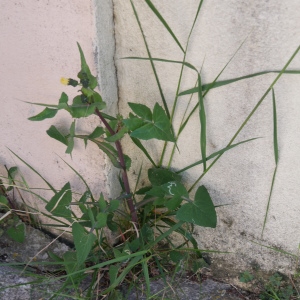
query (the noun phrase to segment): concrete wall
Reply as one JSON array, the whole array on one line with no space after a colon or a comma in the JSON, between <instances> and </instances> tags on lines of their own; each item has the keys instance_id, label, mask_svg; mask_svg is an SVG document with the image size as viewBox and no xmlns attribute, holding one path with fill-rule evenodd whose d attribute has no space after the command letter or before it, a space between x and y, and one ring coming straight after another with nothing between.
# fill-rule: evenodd
<instances>
[{"instance_id":1,"label":"concrete wall","mask_svg":"<svg viewBox=\"0 0 300 300\"><path fill-rule=\"evenodd\" d=\"M265 231L262 240L261 235L274 168L272 102L270 94L237 138L236 142L255 137L261 137L261 139L239 147L225 154L200 182L207 187L216 205L231 205L218 208L218 225L216 230L197 228L196 233L200 247L205 248L233 252L224 256L217 256L216 263L239 271L257 264L264 269L293 270L294 264L288 256L276 256L276 251L268 251L251 241L278 248L296 254L300 240L300 225L299 218L300 208L299 195L300 161L298 153L300 141L298 134L300 110L299 93L300 76L284 75L275 87L277 103L279 147L279 165ZM246 37L245 43L219 79L227 79L245 75L255 72L282 68L299 45L300 27L299 18L300 2L296 0L284 1L239 1L233 0L223 1L212 0L204 2L190 42L187 60L198 68L202 67L202 79L204 83L212 82ZM132 101L153 106L156 101L161 103L160 96L149 62L119 59L128 56L147 56L146 49L129 1L115 0L116 62L117 66L121 112L127 115L128 109L127 101ZM207 145L208 155L226 146L229 141L277 75L272 74L239 82L211 91L205 99L207 118ZM144 1L134 1L152 56L175 60L182 60L183 56L182 52ZM197 9L198 1L152 0L153 3L161 13L184 46ZM179 141L180 152L176 152L172 165L175 170L201 159L199 140L199 121L197 112L192 118ZM163 63L155 63L166 99L171 106L175 96L180 67L175 65ZM189 99L188 97L180 97L174 121L177 128ZM202 166L192 169L183 176L189 186L202 172ZM186 71L181 90L195 86L196 76ZM153 155L158 159L163 143L147 142ZM136 167L140 167L140 155L134 145L125 148L133 156ZM290 64L290 69L300 69L300 55ZM198 99L193 98L191 108Z\"/></svg>"},{"instance_id":2,"label":"concrete wall","mask_svg":"<svg viewBox=\"0 0 300 300\"><path fill-rule=\"evenodd\" d=\"M5 173L3 165L10 167L14 165L18 166L31 187L39 187L44 186L34 174L8 151L7 146L34 167L57 189L61 188L68 180L78 193L84 191L84 186L71 169L66 166L62 159L64 159L86 179L96 194L104 192L107 196L110 192L111 179L109 181L110 165L105 156L91 143L85 151L83 141L75 141L75 148L72 156L64 154L66 149L64 145L52 139L45 133L52 123L63 131L68 129L72 121L71 117L68 113L60 111L55 118L39 122L33 122L26 119L35 115L44 108L24 103L23 101L57 104L62 91L66 92L72 99L76 93L76 88L63 86L60 82L61 77L76 77L80 67L80 59L76 41L80 43L93 73L100 75L99 83L103 97L110 103L108 108L112 109L116 102L116 90L115 75L113 63L114 43L109 40L113 38L112 29L112 9L108 8L104 14L105 18L96 18L96 3L92 1L68 1L64 0L18 1L0 1L0 30L1 44L0 49L1 83L1 134L0 155L1 175ZM91 116L88 121L78 120L76 131L84 133L98 125L99 121L96 116ZM25 195L26 202L30 200L39 208L45 205L29 195ZM98 41L97 26L103 29ZM97 1L98 6L102 3L108 5L112 1ZM100 39L102 47L99 51L98 43ZM104 80L110 80L109 84ZM104 46L105 42L109 47Z\"/></svg>"}]
</instances>

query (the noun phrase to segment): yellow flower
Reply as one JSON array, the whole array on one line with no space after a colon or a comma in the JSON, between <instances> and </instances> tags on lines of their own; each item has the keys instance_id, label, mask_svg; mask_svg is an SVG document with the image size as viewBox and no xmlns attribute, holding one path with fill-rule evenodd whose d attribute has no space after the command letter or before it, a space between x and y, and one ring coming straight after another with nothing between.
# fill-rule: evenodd
<instances>
[{"instance_id":1,"label":"yellow flower","mask_svg":"<svg viewBox=\"0 0 300 300\"><path fill-rule=\"evenodd\" d=\"M60 82L64 85L68 85L69 83L69 79L67 78L62 77L60 80Z\"/></svg>"}]
</instances>

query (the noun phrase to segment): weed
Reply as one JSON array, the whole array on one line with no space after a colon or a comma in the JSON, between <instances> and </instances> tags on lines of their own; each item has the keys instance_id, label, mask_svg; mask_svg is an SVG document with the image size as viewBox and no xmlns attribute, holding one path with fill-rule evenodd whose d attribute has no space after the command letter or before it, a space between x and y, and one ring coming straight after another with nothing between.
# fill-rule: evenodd
<instances>
[{"instance_id":1,"label":"weed","mask_svg":"<svg viewBox=\"0 0 300 300\"><path fill-rule=\"evenodd\" d=\"M78 46L82 68L77 75L78 79L62 78L61 82L79 89L79 94L71 101L66 93L62 93L57 105L32 103L46 108L42 112L30 118L31 121L41 121L48 118L53 118L61 110L67 111L73 120L67 134L63 133L53 124L47 131L48 136L66 145L66 153L71 154L74 148L75 139L82 140L86 146L91 142L106 154L115 168L119 169L119 179L121 190L119 197L109 200L104 198L103 194L94 195L85 179L75 170L67 164L84 183L86 190L80 195L71 189L70 182L62 183L60 188L56 189L36 170L15 153L11 152L43 179L53 195L49 201L31 190L30 192L46 203L44 215L54 221L53 226L72 233L75 249L67 252L61 257L49 252L50 258L66 273L50 281L65 280L52 299L63 293L75 299L93 299L107 296L111 299L121 299L120 285L125 282L129 292L135 283L143 280L145 288L143 292L149 299L151 278L160 277L166 281L169 265L180 271L184 261L190 261L189 265L194 272L205 263L202 253L218 251L200 250L193 235L194 225L215 228L217 224L216 208L206 187L198 183L226 151L255 139L250 139L234 144L236 138L284 73L294 73L286 69L300 49L299 46L285 65L282 70L261 72L223 81L217 81L231 60L230 60L212 82L203 84L200 71L190 63L185 61L190 37L204 1L200 0L186 46L182 46L169 26L150 0L146 0L147 4L168 31L183 53L183 61L153 58L149 49L134 3L130 0L132 8L142 34L148 56L144 58L138 57L130 57L126 59L144 60L150 62L161 96L161 102L151 107L137 103L128 103L131 110L129 116L111 116L104 112L106 104L97 90L97 79L91 72L79 43ZM211 89L249 78L265 74L270 72L278 73L276 77L228 143L226 147L208 155L206 148L206 121L205 98ZM199 139L202 159L177 171L170 167L173 156L178 146L177 142L192 115L198 112L201 128ZM152 164L147 171L149 185L140 189L130 187L128 173L131 166L131 158L124 154L121 141L126 134ZM175 98L171 108L167 105L154 63L156 61L182 65ZM182 117L179 129L175 132L173 121L179 96L197 94L197 104L191 109L189 114ZM76 131L76 119L87 118L92 115L98 116L100 123L91 133L85 134ZM201 164L203 165L203 172L189 187L184 184L180 173ZM180 92L184 67L194 71L196 81L196 87ZM146 140L157 140L163 143L163 150L159 159L153 158L143 143ZM167 165L163 165L167 151L167 146L171 143L172 149ZM175 243L171 236L175 233L181 236L180 243ZM242 280L246 281L251 279L251 274L243 274ZM88 279L91 283L83 290L82 283ZM109 237L111 231L117 237L112 241ZM135 186L139 188L140 172ZM79 216L75 212L74 205L80 212ZM273 102L275 108L275 97L273 93ZM195 196L190 196L195 188ZM28 207L35 212L36 208Z\"/></svg>"}]
</instances>

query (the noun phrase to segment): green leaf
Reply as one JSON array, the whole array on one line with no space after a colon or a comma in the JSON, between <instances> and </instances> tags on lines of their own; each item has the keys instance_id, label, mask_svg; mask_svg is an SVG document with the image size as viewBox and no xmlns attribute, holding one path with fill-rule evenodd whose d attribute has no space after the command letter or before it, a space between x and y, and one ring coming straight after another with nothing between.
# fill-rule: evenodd
<instances>
[{"instance_id":1,"label":"green leaf","mask_svg":"<svg viewBox=\"0 0 300 300\"><path fill-rule=\"evenodd\" d=\"M247 283L253 280L254 278L254 276L252 274L247 271L246 271L242 273L241 273L239 277L239 281L245 283Z\"/></svg>"},{"instance_id":2,"label":"green leaf","mask_svg":"<svg viewBox=\"0 0 300 300\"><path fill-rule=\"evenodd\" d=\"M143 240L143 243L146 244L149 242L153 242L154 240L154 233L152 228L146 223L147 224L144 224L140 231L142 240Z\"/></svg>"},{"instance_id":3,"label":"green leaf","mask_svg":"<svg viewBox=\"0 0 300 300\"><path fill-rule=\"evenodd\" d=\"M78 79L79 77L80 81L84 88L91 87L89 88L94 89L97 85L97 79L91 73L89 67L86 62L83 52L79 43L77 43L80 54L81 64L81 70L78 74Z\"/></svg>"},{"instance_id":4,"label":"green leaf","mask_svg":"<svg viewBox=\"0 0 300 300\"><path fill-rule=\"evenodd\" d=\"M101 192L99 200L98 204L99 202L99 207L102 212L106 210L107 204L102 193Z\"/></svg>"},{"instance_id":5,"label":"green leaf","mask_svg":"<svg viewBox=\"0 0 300 300\"><path fill-rule=\"evenodd\" d=\"M97 138L104 134L105 132L103 128L101 127L96 127L92 133L88 136L88 138L93 139Z\"/></svg>"},{"instance_id":6,"label":"green leaf","mask_svg":"<svg viewBox=\"0 0 300 300\"><path fill-rule=\"evenodd\" d=\"M104 139L109 142L115 142L119 140L128 132L128 128L124 126L125 127L123 127L115 134L111 136L108 136L108 137Z\"/></svg>"},{"instance_id":7,"label":"green leaf","mask_svg":"<svg viewBox=\"0 0 300 300\"><path fill-rule=\"evenodd\" d=\"M46 206L46 210L54 215L54 216L63 217L70 221L71 217L71 211L70 204L72 200L72 194L70 184L69 182L65 184L65 185L60 191L53 196Z\"/></svg>"},{"instance_id":8,"label":"green leaf","mask_svg":"<svg viewBox=\"0 0 300 300\"><path fill-rule=\"evenodd\" d=\"M68 96L63 92L61 95L60 99L59 100L58 109L64 109L69 110L68 105Z\"/></svg>"},{"instance_id":9,"label":"green leaf","mask_svg":"<svg viewBox=\"0 0 300 300\"><path fill-rule=\"evenodd\" d=\"M152 116L153 120L154 121L150 122L147 120L143 119L143 120L146 124L141 126L140 128L134 130L130 135L130 136L144 140L147 140L155 138L155 139L174 142L176 140L171 132L171 125L170 121L162 107L157 103L156 103L153 110L153 114Z\"/></svg>"},{"instance_id":10,"label":"green leaf","mask_svg":"<svg viewBox=\"0 0 300 300\"><path fill-rule=\"evenodd\" d=\"M72 226L72 232L74 240L75 248L76 248L77 260L78 265L80 265L84 263L90 252L96 239L97 239L95 235L92 233L86 233L84 227L82 226L78 223L74 223Z\"/></svg>"},{"instance_id":11,"label":"green leaf","mask_svg":"<svg viewBox=\"0 0 300 300\"><path fill-rule=\"evenodd\" d=\"M152 168L148 170L148 177L150 181L153 186L160 186L166 183L173 181L179 181L181 180L181 176L173 172L168 169L158 168Z\"/></svg>"},{"instance_id":12,"label":"green leaf","mask_svg":"<svg viewBox=\"0 0 300 300\"><path fill-rule=\"evenodd\" d=\"M75 129L75 120L71 123L70 130L70 134L68 140L68 146L65 153L70 154L72 153L74 147L74 143Z\"/></svg>"},{"instance_id":13,"label":"green leaf","mask_svg":"<svg viewBox=\"0 0 300 300\"><path fill-rule=\"evenodd\" d=\"M53 109L46 107L42 112L32 117L28 118L28 120L33 121L41 121L48 118L53 118L56 114L58 110L57 109Z\"/></svg>"},{"instance_id":14,"label":"green leaf","mask_svg":"<svg viewBox=\"0 0 300 300\"><path fill-rule=\"evenodd\" d=\"M55 139L66 145L68 145L68 141L66 137L62 134L61 133L53 124L46 132L50 137Z\"/></svg>"},{"instance_id":15,"label":"green leaf","mask_svg":"<svg viewBox=\"0 0 300 300\"><path fill-rule=\"evenodd\" d=\"M113 284L115 281L117 277L119 270L119 266L113 265L112 264L109 268L109 272L110 284Z\"/></svg>"},{"instance_id":16,"label":"green leaf","mask_svg":"<svg viewBox=\"0 0 300 300\"><path fill-rule=\"evenodd\" d=\"M118 153L114 147L108 143L102 142L98 142L97 144L100 149L108 156L115 168L122 168L118 159ZM126 168L128 171L131 165L131 159L126 155L124 155Z\"/></svg>"},{"instance_id":17,"label":"green leaf","mask_svg":"<svg viewBox=\"0 0 300 300\"><path fill-rule=\"evenodd\" d=\"M217 218L215 208L210 196L207 190L204 186L200 186L197 190L195 196L194 202L183 204L176 214L176 218L179 220L184 221L195 224L200 226L207 227L215 228L217 223Z\"/></svg>"},{"instance_id":18,"label":"green leaf","mask_svg":"<svg viewBox=\"0 0 300 300\"><path fill-rule=\"evenodd\" d=\"M0 195L0 207L1 205L8 206L8 202L7 198L3 195Z\"/></svg>"},{"instance_id":19,"label":"green leaf","mask_svg":"<svg viewBox=\"0 0 300 300\"><path fill-rule=\"evenodd\" d=\"M107 224L107 215L108 214L101 212L97 214L96 219L95 228L98 229L105 227Z\"/></svg>"},{"instance_id":20,"label":"green leaf","mask_svg":"<svg viewBox=\"0 0 300 300\"><path fill-rule=\"evenodd\" d=\"M145 125L145 121L142 119L135 116L131 116L127 119L123 120L124 123L129 130L133 131L139 128L144 125Z\"/></svg>"},{"instance_id":21,"label":"green leaf","mask_svg":"<svg viewBox=\"0 0 300 300\"><path fill-rule=\"evenodd\" d=\"M131 103L129 102L128 104L132 110L135 114L143 119L150 121L152 121L152 113L150 109L145 105L141 104Z\"/></svg>"},{"instance_id":22,"label":"green leaf","mask_svg":"<svg viewBox=\"0 0 300 300\"><path fill-rule=\"evenodd\" d=\"M182 252L173 250L173 251L170 252L170 258L173 262L178 263L182 260L186 258L186 255Z\"/></svg>"},{"instance_id":23,"label":"green leaf","mask_svg":"<svg viewBox=\"0 0 300 300\"><path fill-rule=\"evenodd\" d=\"M116 232L118 229L119 228L117 223L113 221L113 218L114 216L111 212L109 215L108 213L107 220L107 226L112 232Z\"/></svg>"},{"instance_id":24,"label":"green leaf","mask_svg":"<svg viewBox=\"0 0 300 300\"><path fill-rule=\"evenodd\" d=\"M14 240L20 243L23 243L25 239L26 229L26 227L24 223L22 223L16 226L17 227L12 227L8 228L6 232L8 236L12 238Z\"/></svg>"},{"instance_id":25,"label":"green leaf","mask_svg":"<svg viewBox=\"0 0 300 300\"><path fill-rule=\"evenodd\" d=\"M110 200L108 210L108 212L112 212L118 209L119 205L120 205L120 201L116 199L112 200Z\"/></svg>"},{"instance_id":26,"label":"green leaf","mask_svg":"<svg viewBox=\"0 0 300 300\"><path fill-rule=\"evenodd\" d=\"M6 191L11 191L13 189L14 181L14 177L15 177L18 170L18 168L16 167L11 167L8 171L8 175L9 183L8 181L9 186L6 189Z\"/></svg>"},{"instance_id":27,"label":"green leaf","mask_svg":"<svg viewBox=\"0 0 300 300\"><path fill-rule=\"evenodd\" d=\"M89 104L87 103L83 103L82 100L81 96L77 96L73 99L73 103L70 107L69 105L70 110L69 111L72 117L75 118L87 117L93 114L94 114L97 107L100 110L104 109L106 105L105 102L97 102Z\"/></svg>"},{"instance_id":28,"label":"green leaf","mask_svg":"<svg viewBox=\"0 0 300 300\"><path fill-rule=\"evenodd\" d=\"M174 182L167 182L169 183L163 185L162 187L163 189L167 194L172 196L172 198L166 202L166 207L170 210L174 210L180 205L183 200L182 197L188 198L190 196L189 195L185 187L181 183L172 181Z\"/></svg>"}]
</instances>

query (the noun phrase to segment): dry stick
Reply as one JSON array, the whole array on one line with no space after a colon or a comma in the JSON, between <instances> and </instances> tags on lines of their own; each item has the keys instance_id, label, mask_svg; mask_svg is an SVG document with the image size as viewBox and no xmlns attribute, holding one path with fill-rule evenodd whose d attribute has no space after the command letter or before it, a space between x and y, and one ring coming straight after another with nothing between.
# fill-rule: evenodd
<instances>
[{"instance_id":1,"label":"dry stick","mask_svg":"<svg viewBox=\"0 0 300 300\"><path fill-rule=\"evenodd\" d=\"M120 141L116 141L115 144L117 149L119 160L120 165L122 169L122 173L123 181L126 193L129 195L131 192L129 184L128 176L127 174L125 160ZM128 197L130 198L127 198L127 203L130 210L132 221L134 223L138 226L138 220L136 210L133 201L132 197ZM116 133L111 127L102 115L100 111L96 108L95 112L103 123L112 136Z\"/></svg>"}]
</instances>

